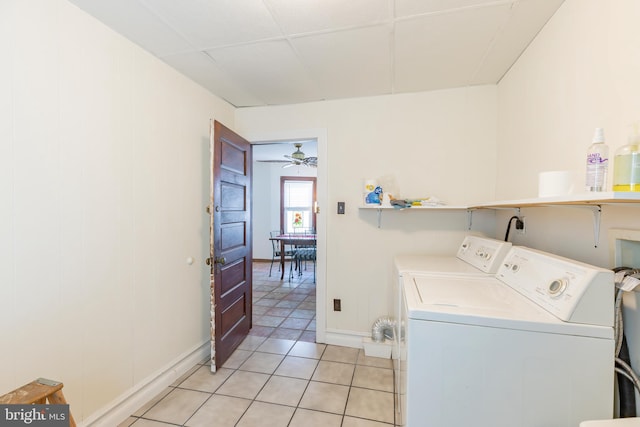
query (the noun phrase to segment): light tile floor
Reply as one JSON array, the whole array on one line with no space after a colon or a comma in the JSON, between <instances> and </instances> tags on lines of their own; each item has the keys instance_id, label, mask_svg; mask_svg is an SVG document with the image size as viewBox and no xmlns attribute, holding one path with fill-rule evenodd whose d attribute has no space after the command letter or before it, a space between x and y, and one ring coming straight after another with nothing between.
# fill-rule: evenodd
<instances>
[{"instance_id":1,"label":"light tile floor","mask_svg":"<svg viewBox=\"0 0 640 427\"><path fill-rule=\"evenodd\" d=\"M393 370L390 360L364 356L363 350L315 343L315 285L313 281L313 272L309 270L289 281L287 276L281 281L275 264L272 277L268 277L270 263L254 263L253 282L253 327L249 335L227 361L215 374L211 373L208 360L203 361L127 419L119 427L199 426L280 427L381 427L394 425Z\"/></svg>"}]
</instances>

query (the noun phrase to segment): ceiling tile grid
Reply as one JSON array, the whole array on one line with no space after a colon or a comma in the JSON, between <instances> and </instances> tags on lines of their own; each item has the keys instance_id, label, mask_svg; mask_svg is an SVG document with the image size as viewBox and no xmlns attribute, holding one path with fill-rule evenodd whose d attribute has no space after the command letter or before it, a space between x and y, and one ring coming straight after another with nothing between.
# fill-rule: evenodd
<instances>
[{"instance_id":1,"label":"ceiling tile grid","mask_svg":"<svg viewBox=\"0 0 640 427\"><path fill-rule=\"evenodd\" d=\"M387 94L391 93L392 75L392 63L391 52L392 30L391 25L377 25L373 26L337 32L326 33L292 39L291 43L304 64L309 73L319 85L323 99L347 98Z\"/></svg>"},{"instance_id":2,"label":"ceiling tile grid","mask_svg":"<svg viewBox=\"0 0 640 427\"><path fill-rule=\"evenodd\" d=\"M69 1L158 57L185 75L236 107L288 104L324 100L430 90L498 82L561 4L562 0L219 0L70 0Z\"/></svg>"}]
</instances>

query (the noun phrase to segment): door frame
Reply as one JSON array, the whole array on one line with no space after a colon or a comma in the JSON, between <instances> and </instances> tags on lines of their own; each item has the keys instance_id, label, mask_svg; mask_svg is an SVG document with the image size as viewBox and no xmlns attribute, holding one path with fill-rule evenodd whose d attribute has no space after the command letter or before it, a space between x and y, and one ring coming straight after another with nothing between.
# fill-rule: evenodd
<instances>
[{"instance_id":1,"label":"door frame","mask_svg":"<svg viewBox=\"0 0 640 427\"><path fill-rule=\"evenodd\" d=\"M317 242L316 277L316 343L326 343L326 296L327 292L326 285L326 269L327 259L326 255L327 245L327 217L330 211L328 204L328 168L327 145L327 130L323 128L315 129L286 130L267 132L258 132L252 133L243 131L243 136L253 145L257 145L282 141L315 139L317 143L317 151L318 161L316 186L318 207L319 211L316 216Z\"/></svg>"}]
</instances>

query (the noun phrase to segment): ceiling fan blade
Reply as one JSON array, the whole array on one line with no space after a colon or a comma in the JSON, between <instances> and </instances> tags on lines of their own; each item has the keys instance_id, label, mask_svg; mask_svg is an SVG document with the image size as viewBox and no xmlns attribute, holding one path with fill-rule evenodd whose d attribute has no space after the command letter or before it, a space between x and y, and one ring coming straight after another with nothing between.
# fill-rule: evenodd
<instances>
[{"instance_id":1,"label":"ceiling fan blade","mask_svg":"<svg viewBox=\"0 0 640 427\"><path fill-rule=\"evenodd\" d=\"M287 160L256 160L256 162L276 163L288 163L291 161Z\"/></svg>"},{"instance_id":2,"label":"ceiling fan blade","mask_svg":"<svg viewBox=\"0 0 640 427\"><path fill-rule=\"evenodd\" d=\"M290 162L282 166L282 168L287 168L297 165L294 163Z\"/></svg>"}]
</instances>

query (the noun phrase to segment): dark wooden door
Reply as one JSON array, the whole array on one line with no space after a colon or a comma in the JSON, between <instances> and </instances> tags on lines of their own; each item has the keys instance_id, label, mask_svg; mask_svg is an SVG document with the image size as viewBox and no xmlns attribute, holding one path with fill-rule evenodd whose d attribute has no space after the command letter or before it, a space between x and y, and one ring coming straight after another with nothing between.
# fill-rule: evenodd
<instances>
[{"instance_id":1,"label":"dark wooden door","mask_svg":"<svg viewBox=\"0 0 640 427\"><path fill-rule=\"evenodd\" d=\"M212 186L211 260L212 322L212 369L222 366L248 333L252 325L252 312L251 183L251 147L249 142L215 120L213 127Z\"/></svg>"}]
</instances>

